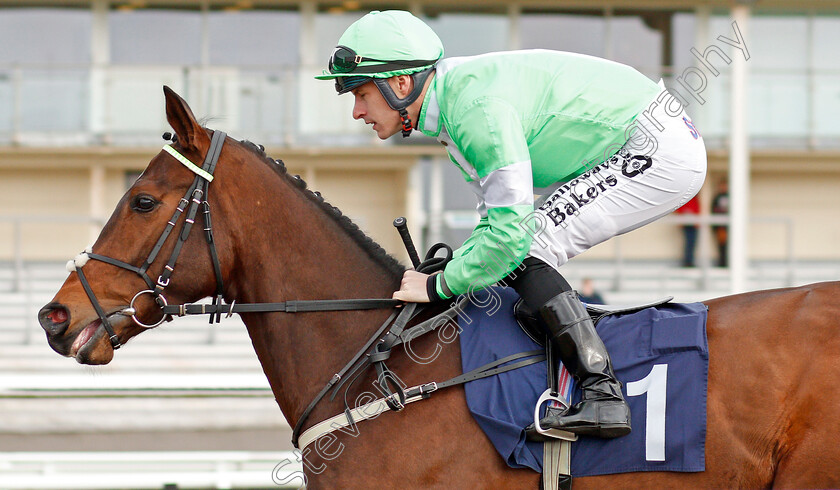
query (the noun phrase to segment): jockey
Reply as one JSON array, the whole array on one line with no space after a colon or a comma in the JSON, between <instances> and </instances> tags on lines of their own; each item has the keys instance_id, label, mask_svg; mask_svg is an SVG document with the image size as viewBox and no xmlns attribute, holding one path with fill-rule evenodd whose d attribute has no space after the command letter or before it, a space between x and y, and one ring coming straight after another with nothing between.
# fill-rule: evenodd
<instances>
[{"instance_id":1,"label":"jockey","mask_svg":"<svg viewBox=\"0 0 840 490\"><path fill-rule=\"evenodd\" d=\"M550 408L540 425L590 436L612 438L630 433L630 413L605 348L576 292L558 271L565 262L599 243L647 224L679 208L699 191L706 174L706 155L702 137L677 100L658 84L628 66L590 56L546 50L529 50L444 59L441 40L424 22L404 11L371 12L350 26L341 37L320 79L334 79L338 94L350 92L355 98L352 117L366 121L381 139L416 129L440 141L478 199L479 224L441 273L429 276L409 269L393 298L413 302L437 301L476 291L500 281L514 288L526 304L544 319L562 361L581 386L583 400L566 411Z\"/></svg>"}]
</instances>

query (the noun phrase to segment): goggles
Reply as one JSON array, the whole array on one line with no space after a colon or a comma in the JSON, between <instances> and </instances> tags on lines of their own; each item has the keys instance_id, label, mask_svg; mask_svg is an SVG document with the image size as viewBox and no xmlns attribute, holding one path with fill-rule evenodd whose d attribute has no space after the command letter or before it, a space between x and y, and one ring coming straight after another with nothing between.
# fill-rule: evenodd
<instances>
[{"instance_id":1,"label":"goggles","mask_svg":"<svg viewBox=\"0 0 840 490\"><path fill-rule=\"evenodd\" d=\"M363 76L344 76L344 77L335 77L335 88L339 95L344 94L372 80L372 78Z\"/></svg>"},{"instance_id":2,"label":"goggles","mask_svg":"<svg viewBox=\"0 0 840 490\"><path fill-rule=\"evenodd\" d=\"M331 56L328 64L328 68L331 73L336 74L363 73L367 74L380 73L393 70L420 67L433 64L438 60L384 60L360 56L352 49L345 46L337 45ZM357 66L363 62L377 62L383 64L361 67Z\"/></svg>"}]
</instances>

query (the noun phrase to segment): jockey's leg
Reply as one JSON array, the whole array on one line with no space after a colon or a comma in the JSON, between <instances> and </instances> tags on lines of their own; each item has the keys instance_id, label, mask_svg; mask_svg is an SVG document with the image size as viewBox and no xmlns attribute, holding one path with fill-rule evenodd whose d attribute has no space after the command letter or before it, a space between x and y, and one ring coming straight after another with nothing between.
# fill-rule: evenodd
<instances>
[{"instance_id":1,"label":"jockey's leg","mask_svg":"<svg viewBox=\"0 0 840 490\"><path fill-rule=\"evenodd\" d=\"M514 288L532 311L539 311L547 326L561 360L568 370L577 380L583 391L583 400L566 411L550 406L540 425L544 428L556 428L583 435L602 437L616 437L630 433L630 415L629 408L622 397L620 385L613 372L609 356L603 343L596 333L592 322L578 296L561 274L541 260L529 256L523 263L524 268L505 279L506 283Z\"/></svg>"},{"instance_id":2,"label":"jockey's leg","mask_svg":"<svg viewBox=\"0 0 840 490\"><path fill-rule=\"evenodd\" d=\"M699 191L706 175L706 153L702 138L675 98L662 87L662 91L630 128L629 139L619 151L579 176L561 185L537 204L532 245L525 263L527 269L516 274L528 276L528 261L540 260L544 263L542 269L558 271L569 259L615 236L627 233L670 213L684 204ZM565 412L551 408L541 424L580 434L615 437L630 432L629 411L613 373L610 359L584 308L571 288L546 288L534 294L539 287L517 287L516 282L539 284L530 280L517 280L512 285L532 310L539 310L550 330L564 364L579 381L583 391L583 401Z\"/></svg>"},{"instance_id":3,"label":"jockey's leg","mask_svg":"<svg viewBox=\"0 0 840 490\"><path fill-rule=\"evenodd\" d=\"M631 433L630 411L621 391L621 386L615 377L609 355L602 341L596 332L592 321L575 291L566 291L552 298L540 308L541 316L549 328L563 364L576 379L582 390L582 400L565 412L551 411L541 421L541 426L564 430L582 435L606 438L618 437Z\"/></svg>"}]
</instances>

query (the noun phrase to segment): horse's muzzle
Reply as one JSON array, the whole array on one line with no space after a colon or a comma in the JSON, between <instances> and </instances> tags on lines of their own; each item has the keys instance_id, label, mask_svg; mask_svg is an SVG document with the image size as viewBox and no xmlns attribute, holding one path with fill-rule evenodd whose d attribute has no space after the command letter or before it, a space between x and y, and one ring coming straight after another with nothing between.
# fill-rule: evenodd
<instances>
[{"instance_id":1,"label":"horse's muzzle","mask_svg":"<svg viewBox=\"0 0 840 490\"><path fill-rule=\"evenodd\" d=\"M66 307L58 303L50 303L41 308L38 314L38 319L41 326L49 336L59 336L65 333L70 323L70 312Z\"/></svg>"}]
</instances>

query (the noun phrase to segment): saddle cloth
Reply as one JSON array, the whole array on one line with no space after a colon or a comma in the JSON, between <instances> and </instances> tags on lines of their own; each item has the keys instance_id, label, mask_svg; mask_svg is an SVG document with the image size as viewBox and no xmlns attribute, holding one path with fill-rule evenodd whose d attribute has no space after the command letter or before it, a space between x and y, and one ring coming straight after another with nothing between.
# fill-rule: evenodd
<instances>
[{"instance_id":1,"label":"saddle cloth","mask_svg":"<svg viewBox=\"0 0 840 490\"><path fill-rule=\"evenodd\" d=\"M582 437L572 444L571 475L582 476L639 471L665 471L696 472L705 470L706 392L708 369L708 352L705 328L706 306L699 303L662 305L635 312L607 316L598 321L596 329L610 353L615 371L631 409L632 431L630 435L610 440ZM542 471L543 443L526 442L524 428L533 421L534 405L547 386L545 361L465 384L467 403L473 416L510 467ZM459 317L462 369L466 372L508 355L540 348L519 327L513 317L513 306L519 296L510 288L491 288L479 293ZM572 393L573 404L581 398L576 386Z\"/></svg>"}]
</instances>

